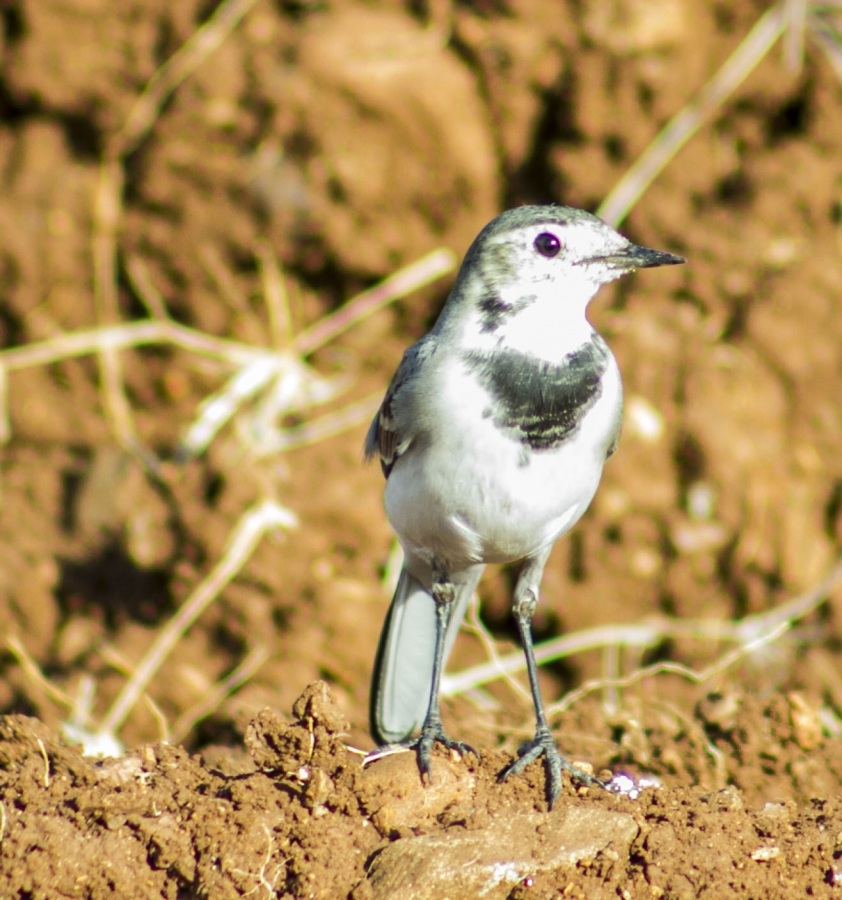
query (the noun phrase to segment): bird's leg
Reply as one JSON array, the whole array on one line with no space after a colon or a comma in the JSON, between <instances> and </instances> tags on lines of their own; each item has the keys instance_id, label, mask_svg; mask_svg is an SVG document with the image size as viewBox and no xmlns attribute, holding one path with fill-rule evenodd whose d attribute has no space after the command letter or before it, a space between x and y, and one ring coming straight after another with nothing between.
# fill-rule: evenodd
<instances>
[{"instance_id":1,"label":"bird's leg","mask_svg":"<svg viewBox=\"0 0 842 900\"><path fill-rule=\"evenodd\" d=\"M444 661L446 636L455 598L455 588L448 575L433 565L433 576L432 595L436 605L436 638L430 698L427 713L418 738L409 745L417 750L418 763L423 781L429 783L431 779L431 749L437 742L450 750L454 750L463 756L468 753L479 755L476 750L464 743L450 739L444 733L441 721L439 707L440 683Z\"/></svg>"},{"instance_id":2,"label":"bird's leg","mask_svg":"<svg viewBox=\"0 0 842 900\"><path fill-rule=\"evenodd\" d=\"M525 654L528 675L536 719L536 732L534 738L521 746L518 751L518 758L500 774L499 780L505 780L511 775L520 773L532 762L543 756L546 764L548 805L551 810L561 792L563 770L582 784L605 786L602 782L568 762L559 752L552 738L540 693L531 628L531 622L538 601L540 584L544 567L552 547L526 562L516 585L513 609Z\"/></svg>"}]
</instances>

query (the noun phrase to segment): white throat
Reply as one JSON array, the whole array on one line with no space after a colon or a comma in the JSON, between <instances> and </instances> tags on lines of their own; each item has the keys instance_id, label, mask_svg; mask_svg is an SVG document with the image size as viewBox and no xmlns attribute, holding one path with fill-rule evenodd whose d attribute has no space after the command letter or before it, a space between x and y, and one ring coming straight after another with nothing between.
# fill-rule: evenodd
<instances>
[{"instance_id":1,"label":"white throat","mask_svg":"<svg viewBox=\"0 0 842 900\"><path fill-rule=\"evenodd\" d=\"M532 355L549 362L556 363L590 339L595 331L586 318L587 305L600 286L587 279L552 280L526 285L513 285L509 291L502 294L501 299L513 308L513 312L502 320L492 332L484 333L474 324L469 325L466 335L472 344L478 344L478 349L508 348ZM518 301L524 293L536 294L536 298L522 309L517 309Z\"/></svg>"}]
</instances>

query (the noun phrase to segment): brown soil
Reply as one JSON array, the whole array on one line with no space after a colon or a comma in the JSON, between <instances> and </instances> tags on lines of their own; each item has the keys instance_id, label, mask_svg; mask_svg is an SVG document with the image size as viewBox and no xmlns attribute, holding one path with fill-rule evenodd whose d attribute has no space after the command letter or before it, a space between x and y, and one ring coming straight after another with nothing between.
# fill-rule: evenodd
<instances>
[{"instance_id":1,"label":"brown soil","mask_svg":"<svg viewBox=\"0 0 842 900\"><path fill-rule=\"evenodd\" d=\"M360 463L366 408L349 431L261 458L256 439L228 426L202 455L177 466L172 456L201 402L233 372L163 345L120 353L128 419L107 405L94 356L28 367L8 374L10 439L2 452L0 566L0 894L12 897L770 897L835 896L842 881L842 621L838 589L771 637L767 612L816 587L832 568L842 541L842 317L835 313L842 284L842 83L810 39L801 69L788 69L776 49L672 162L622 226L636 241L687 255L689 265L628 279L594 303L593 318L620 360L629 400L624 438L591 511L550 560L536 630L539 639L645 620L664 635L641 648L590 650L541 669L548 702L596 679L624 679L557 709L553 721L564 752L602 772L654 779L637 797L567 785L556 810L547 814L541 766L501 785L495 779L531 726L522 673L446 700L445 726L483 752L480 760L436 756L433 784L425 788L408 753L360 767L367 748L367 679L389 593L381 582L392 536L380 507L381 473ZM442 244L462 254L479 227L507 205L554 201L594 209L658 131L722 64L766 8L755 2L513 0L472 4L256 2L222 44L165 99L144 130L123 127L144 85L213 12L207 2L11 0L0 8L0 335L9 349L147 314L150 284L175 319L199 331L265 348L272 330L260 267L269 247L282 266L294 334L312 325L358 291ZM96 762L69 743L67 722L93 732L164 623L218 562L240 517L266 497L295 512L299 525L265 541L178 644L118 733L127 753ZM318 373L348 382L328 412L381 394L405 346L428 327L447 290L442 282L376 314L307 359ZM481 589L484 631L460 638L450 670L471 666L517 648L508 614L509 572L490 572ZM213 692L252 653L264 660L237 691ZM110 239L117 245L117 309L108 306ZM313 418L306 409L283 419L288 427ZM746 621L739 636L718 625Z\"/></svg>"}]
</instances>

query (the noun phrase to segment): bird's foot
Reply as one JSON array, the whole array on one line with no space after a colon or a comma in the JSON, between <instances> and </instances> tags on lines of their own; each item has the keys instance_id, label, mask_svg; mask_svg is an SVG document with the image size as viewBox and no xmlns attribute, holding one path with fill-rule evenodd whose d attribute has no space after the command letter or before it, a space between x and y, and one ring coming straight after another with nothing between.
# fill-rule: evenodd
<instances>
[{"instance_id":1,"label":"bird's foot","mask_svg":"<svg viewBox=\"0 0 842 900\"><path fill-rule=\"evenodd\" d=\"M425 723L418 737L395 743L385 745L369 752L366 757L364 765L394 753L410 750L415 751L422 781L428 785L432 779L431 763L433 747L437 744L441 745L451 752L457 752L462 758L470 753L479 759L480 755L473 747L466 743L448 738L444 732L440 722L434 721Z\"/></svg>"},{"instance_id":2,"label":"bird's foot","mask_svg":"<svg viewBox=\"0 0 842 900\"><path fill-rule=\"evenodd\" d=\"M518 751L518 758L499 774L498 780L503 781L512 775L520 774L530 764L542 756L544 757L547 776L547 793L549 809L552 809L561 792L562 784L562 772L566 772L574 779L585 786L598 786L608 789L603 782L569 762L560 754L548 730L539 728L534 738L520 747Z\"/></svg>"},{"instance_id":3,"label":"bird's foot","mask_svg":"<svg viewBox=\"0 0 842 900\"><path fill-rule=\"evenodd\" d=\"M444 732L440 722L433 721L425 723L418 738L410 742L409 746L416 751L419 770L423 782L428 784L432 781L431 766L431 756L433 747L438 744L462 757L470 753L479 758L479 753L472 747L466 743L448 738Z\"/></svg>"}]
</instances>

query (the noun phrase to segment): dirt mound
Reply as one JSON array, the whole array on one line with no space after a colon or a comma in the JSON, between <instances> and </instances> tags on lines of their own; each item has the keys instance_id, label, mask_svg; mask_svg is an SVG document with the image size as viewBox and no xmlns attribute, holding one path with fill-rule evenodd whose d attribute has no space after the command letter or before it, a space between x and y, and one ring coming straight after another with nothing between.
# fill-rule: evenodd
<instances>
[{"instance_id":1,"label":"dirt mound","mask_svg":"<svg viewBox=\"0 0 842 900\"><path fill-rule=\"evenodd\" d=\"M506 756L492 751L479 762L438 756L432 785L422 786L412 754L399 754L362 768L362 756L340 737L347 723L324 683L311 685L294 705L292 721L265 709L247 727L249 758L229 750L212 761L165 744L145 745L115 760L87 761L38 721L21 716L5 717L0 735L4 821L0 877L5 896L167 897L244 895L377 898L606 896L629 890L640 896L822 896L838 885L842 807L835 787L842 772L840 742L805 750L781 736L766 748L767 775L804 766L828 772L827 790L807 803L774 799L754 805L733 785L719 790L650 784L631 796L569 786L554 813L545 812L539 775L497 784ZM740 717L745 732L762 731L775 712L757 708Z\"/></svg>"}]
</instances>

